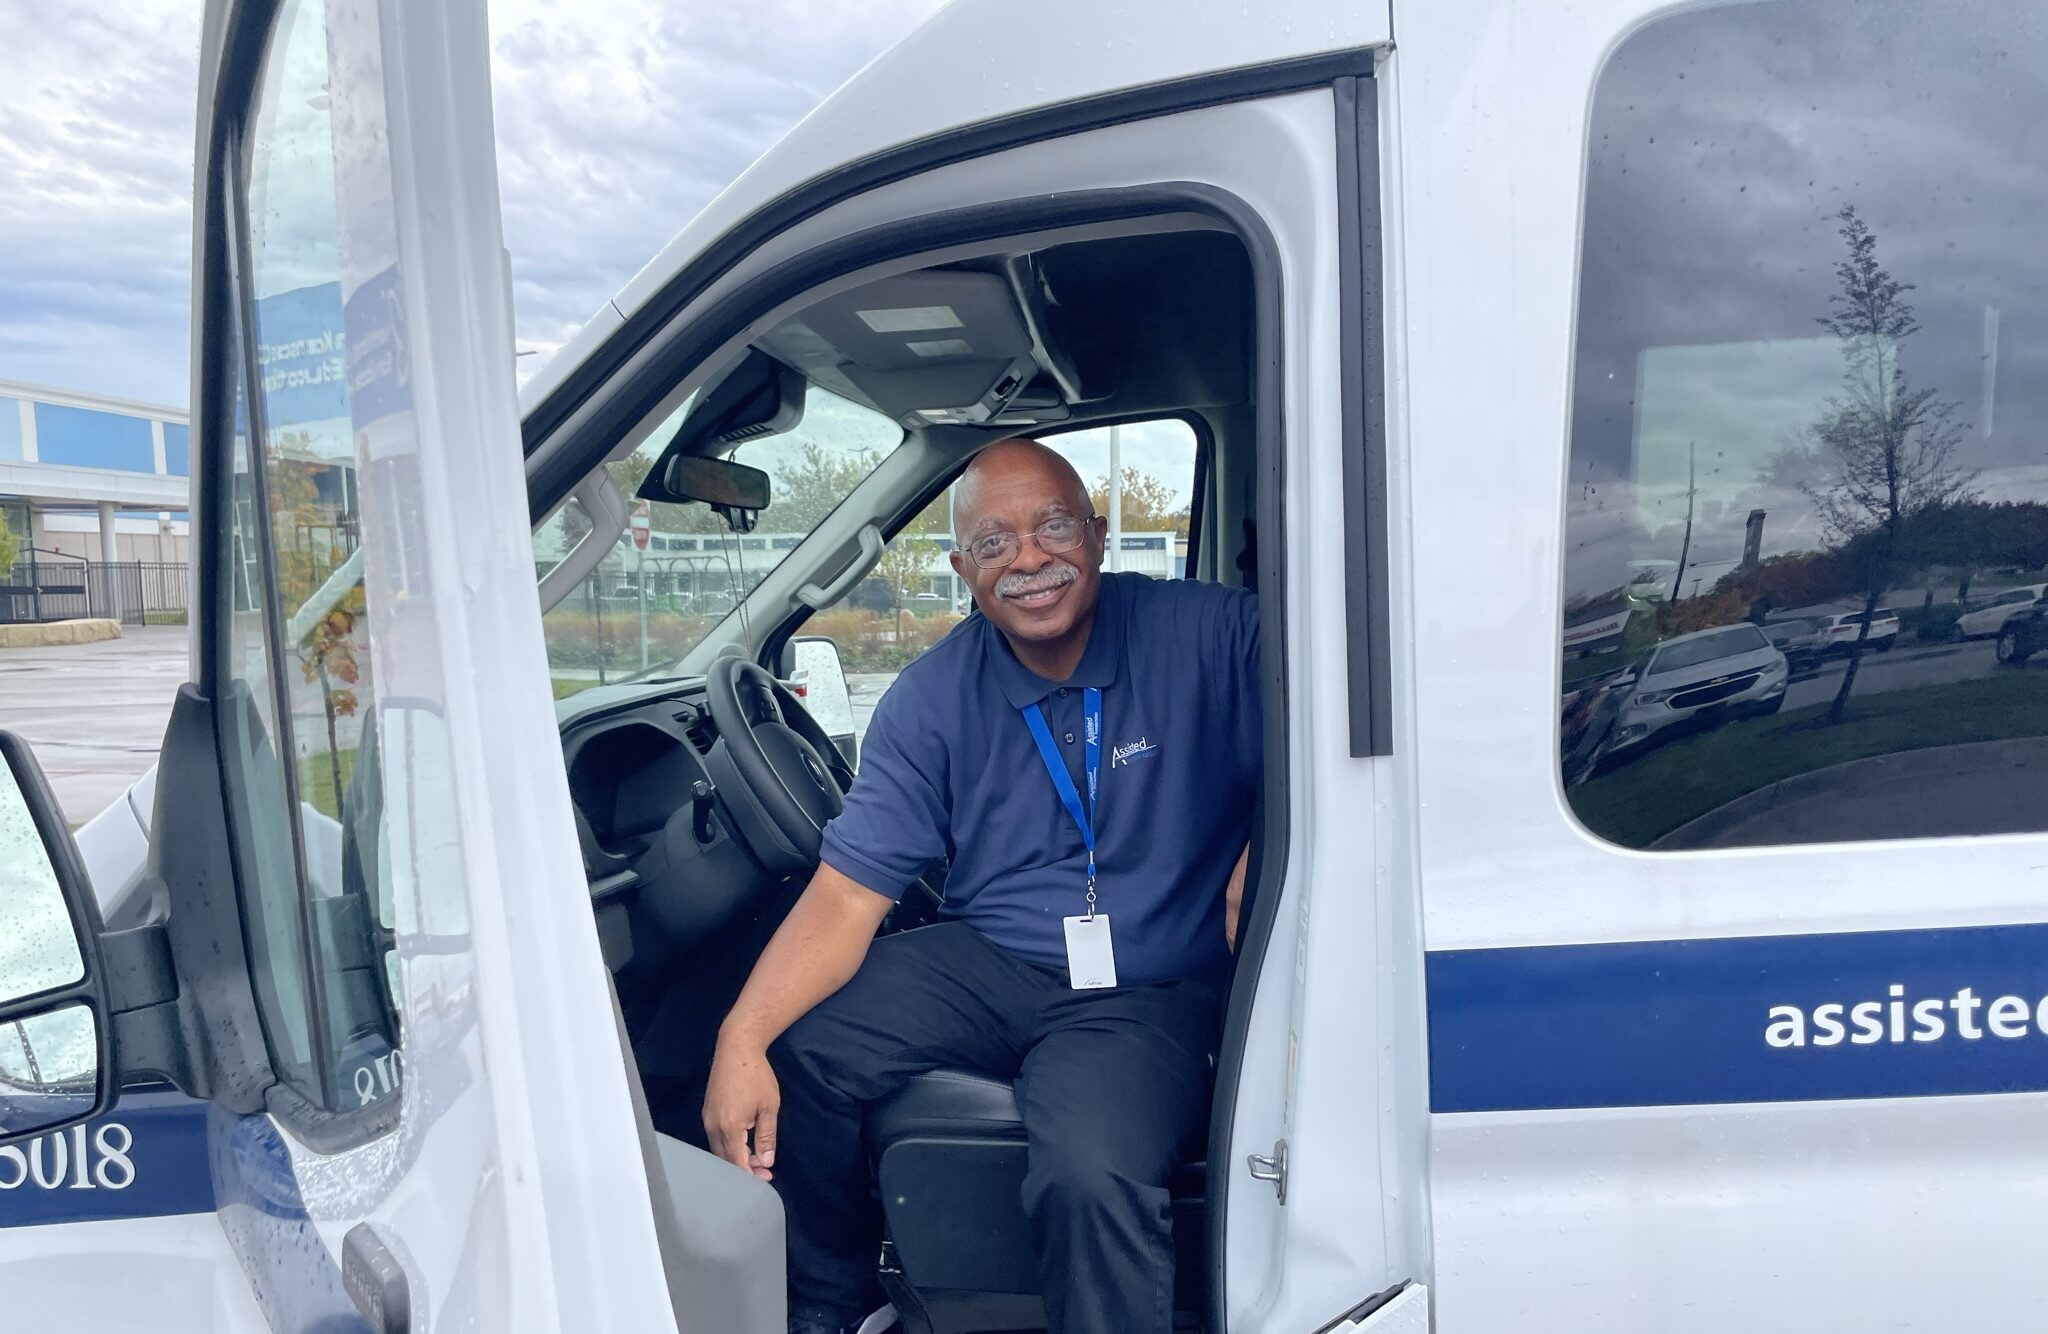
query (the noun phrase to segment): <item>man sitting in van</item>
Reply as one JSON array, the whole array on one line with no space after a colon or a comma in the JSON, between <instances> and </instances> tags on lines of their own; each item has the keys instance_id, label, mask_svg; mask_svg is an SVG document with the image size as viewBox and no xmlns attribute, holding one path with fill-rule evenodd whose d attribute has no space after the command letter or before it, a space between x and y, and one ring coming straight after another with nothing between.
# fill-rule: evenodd
<instances>
[{"instance_id":1,"label":"man sitting in van","mask_svg":"<svg viewBox=\"0 0 2048 1334\"><path fill-rule=\"evenodd\" d=\"M880 1238L861 1134L863 1108L923 1072L947 1066L1012 1080L1029 1144L1024 1194L1052 1330L1068 1334L1169 1334L1174 1264L1167 1183L1171 1169L1201 1144L1261 761L1258 606L1248 591L1101 571L1106 531L1073 467L1044 445L1017 438L986 448L955 489L953 567L970 585L979 611L907 668L876 709L845 810L824 831L821 867L762 955L720 1033L703 1116L715 1152L776 1185L787 1210L792 1332L849 1329L880 1303L875 1271ZM950 859L942 923L870 942L893 903L940 856Z\"/></svg>"}]
</instances>

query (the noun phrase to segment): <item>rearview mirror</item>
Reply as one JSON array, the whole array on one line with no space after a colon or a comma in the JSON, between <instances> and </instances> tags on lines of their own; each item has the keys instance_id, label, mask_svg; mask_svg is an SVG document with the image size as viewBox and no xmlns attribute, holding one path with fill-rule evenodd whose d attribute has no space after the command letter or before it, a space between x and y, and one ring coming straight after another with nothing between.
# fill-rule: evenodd
<instances>
[{"instance_id":1,"label":"rearview mirror","mask_svg":"<svg viewBox=\"0 0 2048 1334\"><path fill-rule=\"evenodd\" d=\"M0 732L0 895L0 1144L65 1128L105 1112L113 1104L114 1084L98 951L100 918L79 854L42 773L27 745L11 733Z\"/></svg>"},{"instance_id":2,"label":"rearview mirror","mask_svg":"<svg viewBox=\"0 0 2048 1334\"><path fill-rule=\"evenodd\" d=\"M765 471L727 460L700 456L670 455L659 470L651 471L639 489L640 497L670 503L703 502L716 510L761 511L768 507L770 495L769 476Z\"/></svg>"}]
</instances>

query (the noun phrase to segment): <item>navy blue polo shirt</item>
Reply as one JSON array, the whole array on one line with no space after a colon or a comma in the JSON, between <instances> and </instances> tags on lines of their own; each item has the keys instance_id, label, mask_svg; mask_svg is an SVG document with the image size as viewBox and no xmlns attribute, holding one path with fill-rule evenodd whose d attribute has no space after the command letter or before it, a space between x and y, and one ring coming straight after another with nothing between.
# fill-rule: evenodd
<instances>
[{"instance_id":1,"label":"navy blue polo shirt","mask_svg":"<svg viewBox=\"0 0 2048 1334\"><path fill-rule=\"evenodd\" d=\"M1050 682L1025 669L991 621L975 614L902 672L875 710L844 811L824 830L822 861L869 889L896 898L940 855L950 860L943 912L1029 962L1065 971L1064 917L1085 912L1086 849L1051 780L1020 709L1038 701L1079 791L1083 793L1083 687L1101 688L1103 731L1096 812L1099 911L1110 915L1119 981L1131 984L1216 975L1228 968L1222 901L1230 872L1250 836L1262 762L1258 605L1252 593L1213 584L1105 573L1085 654L1069 681Z\"/></svg>"}]
</instances>

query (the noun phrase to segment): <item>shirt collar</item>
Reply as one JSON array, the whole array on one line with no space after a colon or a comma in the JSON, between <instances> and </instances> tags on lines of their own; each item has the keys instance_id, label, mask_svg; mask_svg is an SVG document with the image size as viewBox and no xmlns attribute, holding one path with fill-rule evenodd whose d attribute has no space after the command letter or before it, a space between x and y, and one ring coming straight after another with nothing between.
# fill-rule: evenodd
<instances>
[{"instance_id":1,"label":"shirt collar","mask_svg":"<svg viewBox=\"0 0 2048 1334\"><path fill-rule=\"evenodd\" d=\"M1005 698L1011 707L1021 710L1041 700L1062 686L1108 688L1119 676L1124 654L1123 620L1118 575L1102 574L1090 634L1082 658L1072 676L1064 682L1048 680L1035 674L1018 661L999 629L984 617L985 633L993 639L990 654Z\"/></svg>"}]
</instances>

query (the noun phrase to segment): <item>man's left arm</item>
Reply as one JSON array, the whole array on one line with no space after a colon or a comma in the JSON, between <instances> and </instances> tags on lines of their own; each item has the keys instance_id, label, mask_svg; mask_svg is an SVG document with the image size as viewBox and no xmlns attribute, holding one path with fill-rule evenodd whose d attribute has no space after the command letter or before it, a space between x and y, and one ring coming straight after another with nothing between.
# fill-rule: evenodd
<instances>
[{"instance_id":1,"label":"man's left arm","mask_svg":"<svg viewBox=\"0 0 2048 1334\"><path fill-rule=\"evenodd\" d=\"M1225 931L1227 944L1233 953L1236 949L1240 909L1243 889L1247 872L1250 846L1248 842L1236 862L1226 887L1225 904Z\"/></svg>"},{"instance_id":2,"label":"man's left arm","mask_svg":"<svg viewBox=\"0 0 2048 1334\"><path fill-rule=\"evenodd\" d=\"M1220 628L1228 686L1225 693L1225 707L1235 711L1225 731L1241 753L1249 756L1255 784L1262 766L1264 721L1261 703L1261 631L1258 599L1246 593L1239 593L1230 599ZM1249 870L1250 844L1248 840L1236 861L1226 885L1224 930L1229 949L1236 951L1244 886Z\"/></svg>"}]
</instances>

